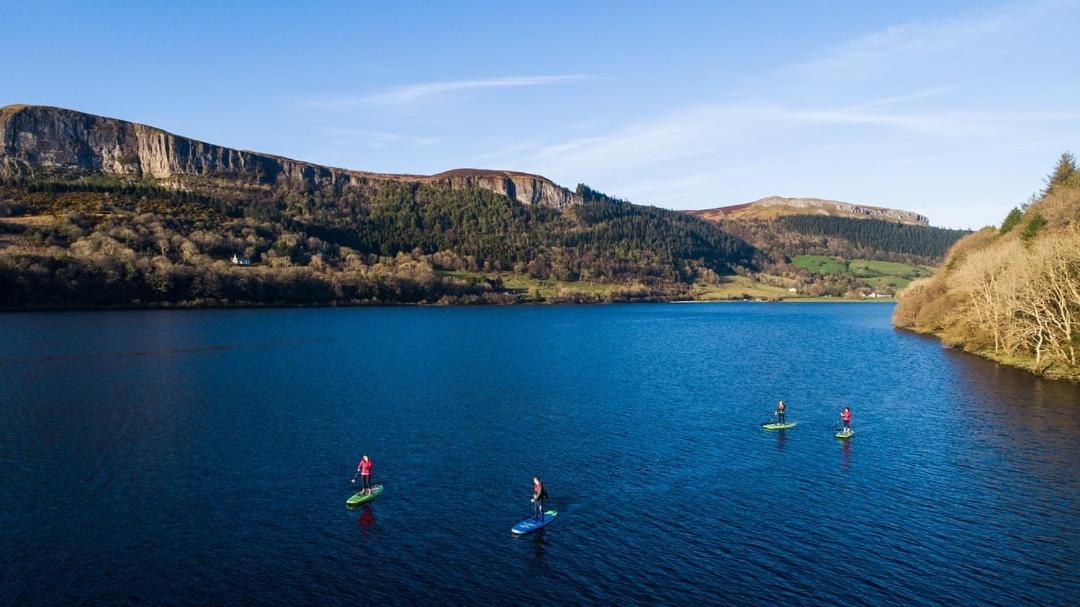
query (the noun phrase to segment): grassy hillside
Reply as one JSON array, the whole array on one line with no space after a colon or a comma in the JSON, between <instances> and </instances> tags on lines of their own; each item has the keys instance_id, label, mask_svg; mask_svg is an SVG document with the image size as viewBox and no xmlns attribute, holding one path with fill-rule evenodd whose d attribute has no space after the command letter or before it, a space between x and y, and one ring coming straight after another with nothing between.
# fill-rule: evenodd
<instances>
[{"instance_id":1,"label":"grassy hillside","mask_svg":"<svg viewBox=\"0 0 1080 607\"><path fill-rule=\"evenodd\" d=\"M1014 209L998 228L986 228L961 240L950 250L943 270L931 278L914 283L898 302L893 321L896 326L939 336L947 344L1046 376L1080 381L1080 172L1070 154L1062 157L1039 197L1023 209Z\"/></svg>"},{"instance_id":2,"label":"grassy hillside","mask_svg":"<svg viewBox=\"0 0 1080 607\"><path fill-rule=\"evenodd\" d=\"M822 255L801 255L793 257L791 262L794 267L816 274L840 274L847 271L847 265L845 261L841 259L829 257Z\"/></svg>"},{"instance_id":3,"label":"grassy hillside","mask_svg":"<svg viewBox=\"0 0 1080 607\"><path fill-rule=\"evenodd\" d=\"M840 278L847 278L859 286L865 286L882 293L891 294L908 286L913 280L930 276L932 268L896 262L861 259L848 260L820 255L801 255L792 258L791 265L810 274Z\"/></svg>"}]
</instances>

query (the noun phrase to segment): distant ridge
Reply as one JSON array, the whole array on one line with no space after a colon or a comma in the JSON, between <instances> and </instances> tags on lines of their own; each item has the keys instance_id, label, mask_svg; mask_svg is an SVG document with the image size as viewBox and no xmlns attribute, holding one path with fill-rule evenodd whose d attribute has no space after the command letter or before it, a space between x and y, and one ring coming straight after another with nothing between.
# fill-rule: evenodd
<instances>
[{"instance_id":1,"label":"distant ridge","mask_svg":"<svg viewBox=\"0 0 1080 607\"><path fill-rule=\"evenodd\" d=\"M929 220L925 216L909 211L815 198L789 198L777 196L770 196L752 202L690 212L695 215L702 218L715 221L725 219L771 219L792 215L817 215L886 220L914 225L929 226Z\"/></svg>"},{"instance_id":2,"label":"distant ridge","mask_svg":"<svg viewBox=\"0 0 1080 607\"><path fill-rule=\"evenodd\" d=\"M0 177L15 178L39 177L46 173L66 178L97 174L129 179L157 181L162 186L180 189L204 188L208 179L217 187L227 182L229 187L260 190L268 187L301 185L338 190L348 187L361 187L372 180L420 183L439 183L454 188L481 188L505 195L522 203L549 206L560 209L582 202L579 195L541 176L517 171L481 169L457 169L433 175L391 174L329 167L270 154L228 148L181 136L147 125L50 106L11 105L0 108Z\"/></svg>"}]
</instances>

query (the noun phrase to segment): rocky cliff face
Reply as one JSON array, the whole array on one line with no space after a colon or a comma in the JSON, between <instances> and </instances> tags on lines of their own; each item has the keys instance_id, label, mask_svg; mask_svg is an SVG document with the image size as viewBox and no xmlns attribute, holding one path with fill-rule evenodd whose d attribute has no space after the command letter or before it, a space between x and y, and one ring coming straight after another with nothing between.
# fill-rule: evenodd
<instances>
[{"instance_id":1,"label":"rocky cliff face","mask_svg":"<svg viewBox=\"0 0 1080 607\"><path fill-rule=\"evenodd\" d=\"M578 194L560 186L541 176L517 172L471 169L458 169L438 174L424 179L458 188L466 188L477 187L497 192L526 204L534 204L552 206L561 209L574 204L579 204L583 201Z\"/></svg>"},{"instance_id":2,"label":"rocky cliff face","mask_svg":"<svg viewBox=\"0 0 1080 607\"><path fill-rule=\"evenodd\" d=\"M919 225L929 225L928 217L909 211L812 198L789 198L772 196L749 203L693 212L697 215L710 220L729 219L769 219L786 215L827 215L858 218L875 219Z\"/></svg>"},{"instance_id":3,"label":"rocky cliff face","mask_svg":"<svg viewBox=\"0 0 1080 607\"><path fill-rule=\"evenodd\" d=\"M194 188L206 180L243 188L266 188L299 184L337 190L390 180L394 181L443 184L453 188L482 188L500 193L526 204L548 205L559 209L582 202L576 194L540 176L508 171L461 169L432 176L385 174L333 168L271 155L227 148L175 135L150 126L53 107L16 105L0 108L0 177L27 178L45 174L72 177L98 174L133 180L147 180L171 187Z\"/></svg>"}]
</instances>

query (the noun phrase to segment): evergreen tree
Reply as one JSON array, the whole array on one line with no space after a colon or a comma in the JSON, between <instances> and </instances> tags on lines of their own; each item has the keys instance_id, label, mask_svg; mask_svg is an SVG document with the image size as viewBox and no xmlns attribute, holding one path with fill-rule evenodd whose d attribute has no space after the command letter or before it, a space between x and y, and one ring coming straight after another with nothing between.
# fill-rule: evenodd
<instances>
[{"instance_id":1,"label":"evergreen tree","mask_svg":"<svg viewBox=\"0 0 1080 607\"><path fill-rule=\"evenodd\" d=\"M1023 212L1018 208L1014 208L1009 213L1003 222L999 230L999 234L1006 234L1018 225L1023 219Z\"/></svg>"},{"instance_id":2,"label":"evergreen tree","mask_svg":"<svg viewBox=\"0 0 1080 607\"><path fill-rule=\"evenodd\" d=\"M1059 159L1053 171L1046 179L1047 185L1044 192L1048 192L1052 187L1065 184L1076 177L1078 172L1074 155L1070 152L1064 152Z\"/></svg>"}]
</instances>

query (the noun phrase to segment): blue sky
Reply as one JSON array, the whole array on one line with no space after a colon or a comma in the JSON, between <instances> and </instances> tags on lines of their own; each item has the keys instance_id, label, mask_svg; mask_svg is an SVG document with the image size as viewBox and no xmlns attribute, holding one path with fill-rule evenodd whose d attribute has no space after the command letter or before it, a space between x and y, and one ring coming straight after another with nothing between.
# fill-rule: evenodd
<instances>
[{"instance_id":1,"label":"blue sky","mask_svg":"<svg viewBox=\"0 0 1080 607\"><path fill-rule=\"evenodd\" d=\"M928 215L934 224L970 228L995 223L1038 188L1061 151L1080 151L1080 1L996 2L941 1L820 3L710 2L308 2L69 3L45 1L6 3L0 102L56 105L142 122L211 142L355 169L426 174L459 167L505 168L540 173L570 187L580 182L632 201L685 210L739 203L769 195L812 196L909 209Z\"/></svg>"}]
</instances>

